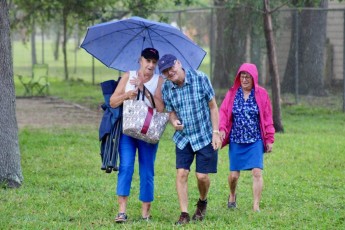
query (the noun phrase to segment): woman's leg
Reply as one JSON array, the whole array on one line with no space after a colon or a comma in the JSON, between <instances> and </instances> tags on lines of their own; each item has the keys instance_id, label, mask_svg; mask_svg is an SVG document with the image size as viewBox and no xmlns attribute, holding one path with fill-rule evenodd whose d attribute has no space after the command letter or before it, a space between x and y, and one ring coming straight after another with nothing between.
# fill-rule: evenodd
<instances>
[{"instance_id":1,"label":"woman's leg","mask_svg":"<svg viewBox=\"0 0 345 230\"><path fill-rule=\"evenodd\" d=\"M119 146L119 161L120 159L119 168L117 186L117 191L119 207L119 213L126 213L126 206L131 186L132 178L134 170L134 166L136 151L136 144L133 138L126 135L122 135L120 139Z\"/></svg>"},{"instance_id":2,"label":"woman's leg","mask_svg":"<svg viewBox=\"0 0 345 230\"><path fill-rule=\"evenodd\" d=\"M118 196L118 203L119 207L118 209L118 213L126 213L126 207L128 199L128 196Z\"/></svg>"},{"instance_id":3,"label":"woman's leg","mask_svg":"<svg viewBox=\"0 0 345 230\"><path fill-rule=\"evenodd\" d=\"M236 189L239 177L240 177L240 171L230 171L230 173L228 177L228 182L230 190L230 193L228 202L235 202L236 200Z\"/></svg>"},{"instance_id":4,"label":"woman's leg","mask_svg":"<svg viewBox=\"0 0 345 230\"><path fill-rule=\"evenodd\" d=\"M151 202L142 202L142 218L150 218L150 214Z\"/></svg>"},{"instance_id":5,"label":"woman's leg","mask_svg":"<svg viewBox=\"0 0 345 230\"><path fill-rule=\"evenodd\" d=\"M158 148L158 144L150 144L143 141L138 141L138 153L139 165L140 187L140 193L139 198L142 202L142 218L146 218L150 216L150 211L151 203L154 199L154 165L156 157L157 150Z\"/></svg>"},{"instance_id":6,"label":"woman's leg","mask_svg":"<svg viewBox=\"0 0 345 230\"><path fill-rule=\"evenodd\" d=\"M255 211L260 211L259 206L260 201L261 197L262 189L263 189L263 185L262 170L259 168L254 168L253 170L252 168L253 184L253 198L254 196L253 209Z\"/></svg>"}]
</instances>

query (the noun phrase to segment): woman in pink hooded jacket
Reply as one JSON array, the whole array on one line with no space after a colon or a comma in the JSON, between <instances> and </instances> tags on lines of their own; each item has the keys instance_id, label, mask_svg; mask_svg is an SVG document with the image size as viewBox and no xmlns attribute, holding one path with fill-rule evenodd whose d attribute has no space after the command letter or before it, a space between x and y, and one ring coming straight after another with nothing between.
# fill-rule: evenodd
<instances>
[{"instance_id":1,"label":"woman in pink hooded jacket","mask_svg":"<svg viewBox=\"0 0 345 230\"><path fill-rule=\"evenodd\" d=\"M229 144L230 173L228 177L228 182L230 189L230 194L228 198L228 208L232 209L237 207L236 198L236 188L239 177L242 170L251 170L253 178L253 195L254 199L253 206L253 210L259 212L260 210L259 206L263 184L262 172L263 166L263 158L264 152L271 152L273 146L275 130L273 124L271 103L267 91L262 87L258 85L258 72L256 66L250 63L245 63L240 66L233 85L227 93L221 105L219 114L220 118L220 135L223 147Z\"/></svg>"}]
</instances>

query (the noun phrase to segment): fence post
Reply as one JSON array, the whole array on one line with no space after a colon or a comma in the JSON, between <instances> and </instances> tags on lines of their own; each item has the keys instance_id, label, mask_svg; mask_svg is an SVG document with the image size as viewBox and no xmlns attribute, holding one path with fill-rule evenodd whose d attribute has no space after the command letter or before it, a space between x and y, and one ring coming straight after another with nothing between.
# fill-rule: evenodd
<instances>
[{"instance_id":1,"label":"fence post","mask_svg":"<svg viewBox=\"0 0 345 230\"><path fill-rule=\"evenodd\" d=\"M294 15L295 17L295 38L295 101L297 105L299 101L299 17L298 15L299 13L297 8Z\"/></svg>"},{"instance_id":2,"label":"fence post","mask_svg":"<svg viewBox=\"0 0 345 230\"><path fill-rule=\"evenodd\" d=\"M42 26L41 29L41 33L42 47L42 64L46 63L45 62L45 56L44 45L45 47L44 42L45 44L44 37L44 26Z\"/></svg>"},{"instance_id":3,"label":"fence post","mask_svg":"<svg viewBox=\"0 0 345 230\"><path fill-rule=\"evenodd\" d=\"M210 38L209 47L210 66L210 70L209 75L211 80L213 81L213 62L214 52L213 48L214 40L214 10L215 9L211 8L211 17L210 15L211 23L209 33Z\"/></svg>"}]
</instances>

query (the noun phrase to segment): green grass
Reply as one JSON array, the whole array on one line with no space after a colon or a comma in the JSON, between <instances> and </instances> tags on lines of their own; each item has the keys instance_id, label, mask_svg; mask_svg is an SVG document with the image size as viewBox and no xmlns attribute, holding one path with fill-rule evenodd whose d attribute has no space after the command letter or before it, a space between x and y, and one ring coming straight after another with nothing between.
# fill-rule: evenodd
<instances>
[{"instance_id":1,"label":"green grass","mask_svg":"<svg viewBox=\"0 0 345 230\"><path fill-rule=\"evenodd\" d=\"M78 48L76 52L75 44L73 42L69 42L67 48L67 58L68 64L69 80L82 80L88 82L93 82L92 75L92 57L84 49ZM27 76L31 76L31 50L29 44L25 45L19 41L13 41L13 55L14 75L19 74ZM48 40L45 43L44 62L49 65L49 74L50 80L56 78L61 81L65 78L64 74L63 57L62 53L60 50L59 59L55 60L53 56L53 45L52 41ZM95 70L95 77L94 82L97 83L107 80L117 78L119 74L118 70L111 69L106 67L96 59L94 59ZM38 41L36 45L37 51L37 63L43 63L42 50L42 45Z\"/></svg>"},{"instance_id":2,"label":"green grass","mask_svg":"<svg viewBox=\"0 0 345 230\"><path fill-rule=\"evenodd\" d=\"M156 161L155 198L152 208L153 222L145 223L140 221L140 203L138 199L138 169L136 165L128 207L129 222L124 225L117 225L112 221L117 211L115 191L117 177L115 172L107 174L100 170L99 144L97 140L97 130L89 129L27 129L21 130L19 135L24 183L20 189L3 189L0 194L0 229L108 229L115 228L138 229L146 228L155 229L173 229L179 213L179 209L175 187L175 166L174 145L171 140L172 130L169 125L160 143ZM227 211L226 204L228 193L227 179L228 169L227 147L221 150L219 156L218 173L211 175L211 185L207 218L203 223L192 223L184 229L343 229L345 225L345 189L344 178L345 156L343 152L345 148L345 114L321 109L301 107L286 107L283 111L285 133L277 134L273 152L265 157L264 179L265 183L261 205L261 213L251 212L252 198L252 181L250 172L242 172L238 187L238 211ZM198 196L193 167L189 182L189 211L193 213Z\"/></svg>"},{"instance_id":3,"label":"green grass","mask_svg":"<svg viewBox=\"0 0 345 230\"><path fill-rule=\"evenodd\" d=\"M98 130L87 128L24 129L19 131L19 140L24 183L19 189L0 189L0 229L172 229L177 228L172 224L178 219L179 209L175 185L175 162L174 145L171 139L173 131L169 125L160 142L156 161L155 186L155 200L152 205L153 222L147 223L139 221L141 204L138 200L138 166L136 165L128 207L129 222L124 225L116 225L113 220L117 212L117 206L115 192L117 173L106 174L100 168ZM251 212L252 200L252 180L250 172L242 172L238 187L238 208L235 212L227 210L226 204L229 191L227 183L228 167L228 146L219 152L218 173L211 175L211 187L208 198L209 203L206 221L199 223L191 223L183 229L345 229L345 186L344 181L345 153L345 117L344 113L315 106L311 107L302 104L295 106L283 107L282 115L285 132L277 134L273 152L265 156L264 182L265 186L262 196L261 213ZM46 59L50 67L51 85L50 89L51 95L95 108L103 99L98 83L104 80L117 78L117 72L106 68L96 61L96 85L91 85L91 57L80 50L78 54L78 67L75 75L71 66L71 81L63 81L62 61L55 61L47 54ZM14 73L19 74L31 74L31 64L29 51L19 43L14 44ZM198 195L193 165L189 181L189 211L193 214ZM23 88L15 77L17 96L23 95Z\"/></svg>"}]
</instances>

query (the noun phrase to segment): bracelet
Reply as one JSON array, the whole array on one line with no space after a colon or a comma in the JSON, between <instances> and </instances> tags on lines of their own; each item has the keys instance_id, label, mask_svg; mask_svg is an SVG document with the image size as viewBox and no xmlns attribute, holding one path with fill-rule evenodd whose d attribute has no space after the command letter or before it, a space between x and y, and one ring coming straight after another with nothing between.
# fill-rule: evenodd
<instances>
[{"instance_id":1,"label":"bracelet","mask_svg":"<svg viewBox=\"0 0 345 230\"><path fill-rule=\"evenodd\" d=\"M219 134L219 130L213 130L213 133L215 133Z\"/></svg>"}]
</instances>

